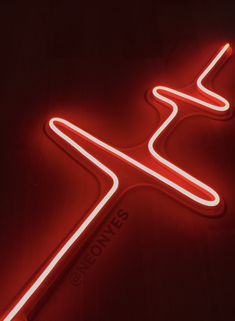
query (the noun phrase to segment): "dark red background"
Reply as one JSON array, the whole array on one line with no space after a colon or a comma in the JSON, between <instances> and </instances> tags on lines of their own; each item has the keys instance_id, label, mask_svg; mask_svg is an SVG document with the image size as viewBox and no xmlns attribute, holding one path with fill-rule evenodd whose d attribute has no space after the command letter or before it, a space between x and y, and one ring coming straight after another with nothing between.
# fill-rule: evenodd
<instances>
[{"instance_id":1,"label":"dark red background","mask_svg":"<svg viewBox=\"0 0 235 321\"><path fill-rule=\"evenodd\" d=\"M155 85L168 85L178 89L187 89L211 57L226 42L235 43L234 7L225 2L217 4L213 1L181 2L136 1L100 2L70 1L21 1L14 3L7 1L0 4L1 112L2 146L1 161L2 183L0 251L0 312L4 312L34 273L101 195L100 176L81 166L54 144L46 134L45 125L52 115L64 117L104 140L125 151L134 153L137 146L145 143L159 123L159 113L146 101L147 92ZM222 197L226 204L222 217L214 219L204 217L164 193L164 189L142 186L136 187L127 193L108 210L106 220L81 249L76 248L73 261L30 314L29 320L130 321L234 321L235 255L235 207L234 192L235 182L234 155L235 123L234 116L226 120L212 119L199 114L180 123L165 142L165 150L169 158L214 188ZM106 227L119 208L128 212L128 218L104 251L83 277L79 286L73 279L82 253L86 253L97 235ZM208 83L234 106L235 56L231 57L219 74ZM144 177L134 171L128 178L133 183L148 183ZM185 105L195 113L198 109ZM123 168L124 179L129 171Z\"/></svg>"}]
</instances>

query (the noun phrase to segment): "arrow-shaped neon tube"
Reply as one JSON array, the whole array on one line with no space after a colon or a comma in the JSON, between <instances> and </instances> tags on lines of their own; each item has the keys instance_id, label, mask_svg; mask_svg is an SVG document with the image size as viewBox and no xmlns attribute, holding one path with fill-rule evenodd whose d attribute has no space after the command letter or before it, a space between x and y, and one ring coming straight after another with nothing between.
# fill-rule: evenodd
<instances>
[{"instance_id":1,"label":"arrow-shaped neon tube","mask_svg":"<svg viewBox=\"0 0 235 321\"><path fill-rule=\"evenodd\" d=\"M169 186L173 189L194 201L194 202L207 207L213 207L219 204L220 198L216 191L207 185L159 155L154 149L154 143L157 139L170 124L176 116L178 112L178 105L173 101L159 93L164 92L170 95L178 96L179 98L208 109L219 112L224 112L229 109L229 102L224 98L204 87L202 83L204 79L228 50L230 46L227 43L220 51L197 79L197 86L199 91L220 102L222 106L209 103L202 100L170 88L161 86L155 87L152 92L155 98L172 107L172 112L169 116L149 140L148 147L151 155L164 165L183 178L200 188L211 196L211 200L205 199L194 194L173 181L141 163L110 145L97 138L71 123L61 118L52 118L49 122L49 126L52 131L86 158L109 177L112 179L112 186L94 209L66 242L55 254L41 274L34 280L32 284L22 295L11 309L5 315L1 320L6 321L11 321L21 311L24 306L35 293L73 245L86 230L90 224L109 201L118 189L119 183L118 178L114 172L102 163L57 127L57 125L63 126L114 155L145 173L162 182Z\"/></svg>"}]
</instances>

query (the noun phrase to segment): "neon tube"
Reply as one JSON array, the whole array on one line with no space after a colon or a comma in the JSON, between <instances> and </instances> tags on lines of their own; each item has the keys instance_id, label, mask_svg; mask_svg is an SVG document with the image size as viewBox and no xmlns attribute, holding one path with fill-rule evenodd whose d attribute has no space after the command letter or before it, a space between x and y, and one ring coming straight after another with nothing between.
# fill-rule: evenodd
<instances>
[{"instance_id":1,"label":"neon tube","mask_svg":"<svg viewBox=\"0 0 235 321\"><path fill-rule=\"evenodd\" d=\"M209 194L213 200L208 200L198 196L145 165L92 135L75 125L61 118L52 118L49 122L49 126L52 131L86 158L109 177L110 177L113 183L111 188L94 209L87 217L79 227L67 241L60 250L58 250L41 274L36 278L32 284L19 299L7 315L0 320L11 321L21 311L24 306L43 283L52 271L58 264L73 245L86 230L90 224L114 195L118 188L119 184L118 178L114 172L89 153L67 135L60 130L56 125L57 124L64 126L72 130L82 137L121 159L132 166L137 168L148 175L162 182L186 197L201 205L208 207L213 207L219 204L220 198L216 191L207 185L159 155L154 149L153 145L156 140L170 124L176 116L178 112L178 105L173 101L159 93L164 92L169 95L173 95L213 111L222 112L229 110L229 102L224 98L204 87L202 82L205 78L227 51L231 47L227 43L220 51L197 79L197 88L203 93L223 104L222 106L215 105L189 95L167 87L161 86L155 87L152 92L155 98L172 107L172 111L170 115L152 136L148 143L148 149L152 156L165 166Z\"/></svg>"}]
</instances>

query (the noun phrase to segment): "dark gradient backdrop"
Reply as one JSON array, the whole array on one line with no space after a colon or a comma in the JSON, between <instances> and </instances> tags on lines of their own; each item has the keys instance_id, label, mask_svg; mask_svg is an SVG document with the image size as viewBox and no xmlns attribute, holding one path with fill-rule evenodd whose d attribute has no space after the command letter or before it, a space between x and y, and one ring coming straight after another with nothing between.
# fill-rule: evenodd
<instances>
[{"instance_id":1,"label":"dark gradient backdrop","mask_svg":"<svg viewBox=\"0 0 235 321\"><path fill-rule=\"evenodd\" d=\"M102 176L84 162L72 158L48 138L45 125L52 116L64 117L111 144L135 156L135 147L143 144L159 124L160 114L147 102L147 92L155 85L167 85L195 93L194 80L213 54L226 42L235 43L234 7L231 2L199 1L79 1L22 1L2 1L0 5L0 74L1 138L1 142L0 263L0 313L4 312L57 246L91 208L108 186ZM105 218L91 228L89 235L73 252L73 259L63 268L56 281L42 293L38 302L28 307L29 320L47 321L235 321L235 152L235 117L226 120L212 119L202 113L180 122L164 143L166 153L170 159L213 187L225 200L225 208L220 218L213 219L204 217L165 193L163 188L143 185L149 183L145 177L120 164L120 175L129 184L139 184L113 202L111 207L104 212ZM208 84L229 100L233 109L235 105L235 55L231 57L217 77L213 77ZM109 242L94 256L94 248L103 233L109 233ZM184 105L194 114L197 108Z\"/></svg>"}]
</instances>

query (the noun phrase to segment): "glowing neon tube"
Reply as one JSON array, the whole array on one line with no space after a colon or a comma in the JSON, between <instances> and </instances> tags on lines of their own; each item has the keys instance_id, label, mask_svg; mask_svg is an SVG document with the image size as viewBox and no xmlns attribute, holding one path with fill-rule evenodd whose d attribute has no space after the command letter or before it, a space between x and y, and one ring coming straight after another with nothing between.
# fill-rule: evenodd
<instances>
[{"instance_id":1,"label":"glowing neon tube","mask_svg":"<svg viewBox=\"0 0 235 321\"><path fill-rule=\"evenodd\" d=\"M164 122L153 135L150 139L148 144L148 148L153 157L157 159L161 163L175 172L179 174L196 185L207 191L215 198L211 201L207 201L196 197L192 195L188 192L181 190L176 187L177 190L197 202L207 206L215 206L219 204L220 200L219 195L213 190L208 186L203 183L194 177L167 160L161 156L155 151L153 146L155 141L170 124L176 116L178 112L178 107L176 103L172 100L165 97L159 92L165 92L169 95L174 95L181 99L186 100L207 109L214 111L220 112L224 112L228 110L230 106L229 102L224 98L204 87L202 83L204 79L226 52L229 49L230 45L226 44L220 51L212 61L197 79L197 86L200 92L207 94L210 97L222 103L222 106L220 106L206 102L205 101L175 90L168 87L160 86L155 87L152 91L155 98L163 102L172 107L172 112L168 118ZM174 188L176 186L171 186Z\"/></svg>"},{"instance_id":2,"label":"glowing neon tube","mask_svg":"<svg viewBox=\"0 0 235 321\"><path fill-rule=\"evenodd\" d=\"M86 230L91 223L109 201L118 189L119 183L118 178L114 172L89 153L72 139L57 127L57 125L63 126L71 130L82 137L121 159L130 165L135 167L150 176L164 183L174 190L195 202L206 207L213 207L219 204L220 198L216 191L207 185L159 155L154 149L153 145L156 140L170 124L176 116L178 111L178 106L173 100L164 96L160 92L175 96L213 111L223 112L229 109L229 102L224 98L204 87L202 83L203 80L215 66L229 48L229 44L226 44L220 51L197 79L197 88L203 93L222 104L222 106L209 103L205 101L167 87L159 86L154 88L152 92L155 98L172 107L172 111L170 115L152 136L148 143L148 149L152 156L165 166L207 193L211 196L211 200L206 199L198 196L157 172L108 144L97 138L70 122L61 118L52 118L49 122L50 129L57 135L85 157L112 180L112 186L106 194L78 228L77 228L73 234L55 254L41 274L37 277L21 296L12 308L5 315L1 320L6 321L10 321L14 319L33 295L43 283L52 271L58 264L73 245Z\"/></svg>"}]
</instances>

